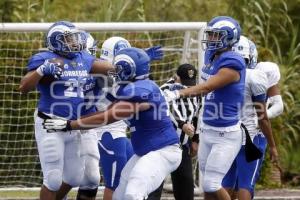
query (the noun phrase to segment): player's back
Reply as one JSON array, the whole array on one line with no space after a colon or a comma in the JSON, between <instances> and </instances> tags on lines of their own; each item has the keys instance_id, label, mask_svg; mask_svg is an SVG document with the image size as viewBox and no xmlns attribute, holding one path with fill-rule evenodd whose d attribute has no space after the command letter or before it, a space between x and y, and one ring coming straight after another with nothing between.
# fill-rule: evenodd
<instances>
[{"instance_id":1,"label":"player's back","mask_svg":"<svg viewBox=\"0 0 300 200\"><path fill-rule=\"evenodd\" d=\"M260 62L256 65L256 69L258 69L264 72L265 72L266 75L268 79L268 88L269 88L277 84L278 84L279 81L281 76L279 67L276 63L272 62Z\"/></svg>"},{"instance_id":2,"label":"player's back","mask_svg":"<svg viewBox=\"0 0 300 200\"><path fill-rule=\"evenodd\" d=\"M264 72L260 70L256 69L247 69L246 72L245 89L244 104L242 112L241 119L242 123L246 126L252 138L257 132L258 125L257 122L257 116L256 111L254 106L254 102L258 101L263 103L266 99L267 82L267 78Z\"/></svg>"},{"instance_id":3,"label":"player's back","mask_svg":"<svg viewBox=\"0 0 300 200\"><path fill-rule=\"evenodd\" d=\"M37 87L40 93L40 99L38 105L38 110L47 113L52 114L70 119L76 119L81 115L80 111L84 101L83 87L86 81L92 65L94 58L90 56L85 52L81 52L77 53L75 58L71 59L64 58L50 51L47 51L36 54L31 57L27 66L29 71L34 70L44 63L44 61L55 58L59 58L63 60L63 72L59 80L55 80L51 83L47 84L43 84L39 83Z\"/></svg>"},{"instance_id":4,"label":"player's back","mask_svg":"<svg viewBox=\"0 0 300 200\"><path fill-rule=\"evenodd\" d=\"M118 99L123 100L140 103L144 102L150 104L151 108L145 111L142 111L136 114L131 118L128 121L130 128L131 134L131 139L134 151L138 155L143 155L151 151L159 149L165 146L173 144L178 143L178 138L176 132L168 115L168 105L159 88L153 81L149 80L140 80L126 85L122 85L118 90L117 95Z\"/></svg>"}]
</instances>

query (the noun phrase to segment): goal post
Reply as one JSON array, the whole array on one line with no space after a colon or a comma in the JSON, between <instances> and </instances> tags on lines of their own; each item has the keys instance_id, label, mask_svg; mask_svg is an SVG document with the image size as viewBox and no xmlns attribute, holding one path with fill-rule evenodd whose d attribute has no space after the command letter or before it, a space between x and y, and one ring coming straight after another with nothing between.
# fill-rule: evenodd
<instances>
[{"instance_id":1,"label":"goal post","mask_svg":"<svg viewBox=\"0 0 300 200\"><path fill-rule=\"evenodd\" d=\"M30 56L44 49L45 47L45 33L52 23L1 23L0 28L0 136L0 188L15 187L37 187L41 185L42 177L35 140L34 131L34 123L33 114L36 107L38 96L38 92L31 92L25 95L21 95L18 88L21 79L26 72L26 65ZM126 38L134 47L145 48L155 45L161 45L165 55L162 61L156 61L151 64L151 73L155 81L160 85L173 76L179 64L188 63L195 65L198 69L199 73L199 78L204 59L204 53L201 47L201 41L204 27L207 27L205 22L126 22L122 23L73 23L79 28L91 33L94 38L99 41L99 49L104 40L112 36L120 36Z\"/></svg>"}]
</instances>

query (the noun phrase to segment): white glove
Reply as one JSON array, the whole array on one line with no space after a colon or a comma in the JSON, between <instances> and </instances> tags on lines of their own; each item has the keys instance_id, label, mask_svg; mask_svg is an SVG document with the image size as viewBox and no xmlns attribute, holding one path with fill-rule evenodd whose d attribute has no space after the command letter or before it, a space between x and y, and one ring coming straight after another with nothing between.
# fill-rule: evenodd
<instances>
[{"instance_id":1,"label":"white glove","mask_svg":"<svg viewBox=\"0 0 300 200\"><path fill-rule=\"evenodd\" d=\"M44 129L47 129L48 132L62 131L66 131L71 130L70 122L71 122L70 120L60 119L46 119L45 121L44 119L43 126Z\"/></svg>"},{"instance_id":2,"label":"white glove","mask_svg":"<svg viewBox=\"0 0 300 200\"><path fill-rule=\"evenodd\" d=\"M179 99L180 97L179 91L177 90L172 91L168 90L164 90L163 93L164 96L167 102L169 102Z\"/></svg>"}]
</instances>

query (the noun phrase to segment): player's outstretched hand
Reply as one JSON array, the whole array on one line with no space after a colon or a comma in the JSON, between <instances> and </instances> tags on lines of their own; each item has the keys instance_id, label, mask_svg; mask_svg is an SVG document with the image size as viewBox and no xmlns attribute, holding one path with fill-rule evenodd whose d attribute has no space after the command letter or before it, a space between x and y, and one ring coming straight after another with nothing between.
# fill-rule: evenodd
<instances>
[{"instance_id":1,"label":"player's outstretched hand","mask_svg":"<svg viewBox=\"0 0 300 200\"><path fill-rule=\"evenodd\" d=\"M43 128L48 130L49 132L56 131L66 131L71 130L70 122L71 122L70 120L60 119L46 119L43 124Z\"/></svg>"},{"instance_id":2,"label":"player's outstretched hand","mask_svg":"<svg viewBox=\"0 0 300 200\"><path fill-rule=\"evenodd\" d=\"M161 60L163 58L164 54L164 53L161 46L154 46L152 47L151 47L145 50L145 51L149 57L150 57L151 61L156 60Z\"/></svg>"},{"instance_id":3,"label":"player's outstretched hand","mask_svg":"<svg viewBox=\"0 0 300 200\"><path fill-rule=\"evenodd\" d=\"M49 62L49 60L45 60L45 62L36 70L39 75L44 76L50 75L50 76L52 75L55 79L59 79L61 77L62 73L62 68L58 67L60 66L60 63Z\"/></svg>"},{"instance_id":4,"label":"player's outstretched hand","mask_svg":"<svg viewBox=\"0 0 300 200\"><path fill-rule=\"evenodd\" d=\"M172 91L168 90L164 90L163 93L164 96L167 102L170 102L180 98L179 91L177 90Z\"/></svg>"}]
</instances>

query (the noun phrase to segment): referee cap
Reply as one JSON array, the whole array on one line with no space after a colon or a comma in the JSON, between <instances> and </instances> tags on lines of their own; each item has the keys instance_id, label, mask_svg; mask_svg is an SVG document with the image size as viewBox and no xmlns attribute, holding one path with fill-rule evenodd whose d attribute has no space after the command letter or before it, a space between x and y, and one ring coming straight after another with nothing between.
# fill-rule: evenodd
<instances>
[{"instance_id":1,"label":"referee cap","mask_svg":"<svg viewBox=\"0 0 300 200\"><path fill-rule=\"evenodd\" d=\"M197 71L195 67L193 65L189 64L183 64L179 66L176 73L180 78L182 84L187 86L191 86L196 85L196 81Z\"/></svg>"}]
</instances>

